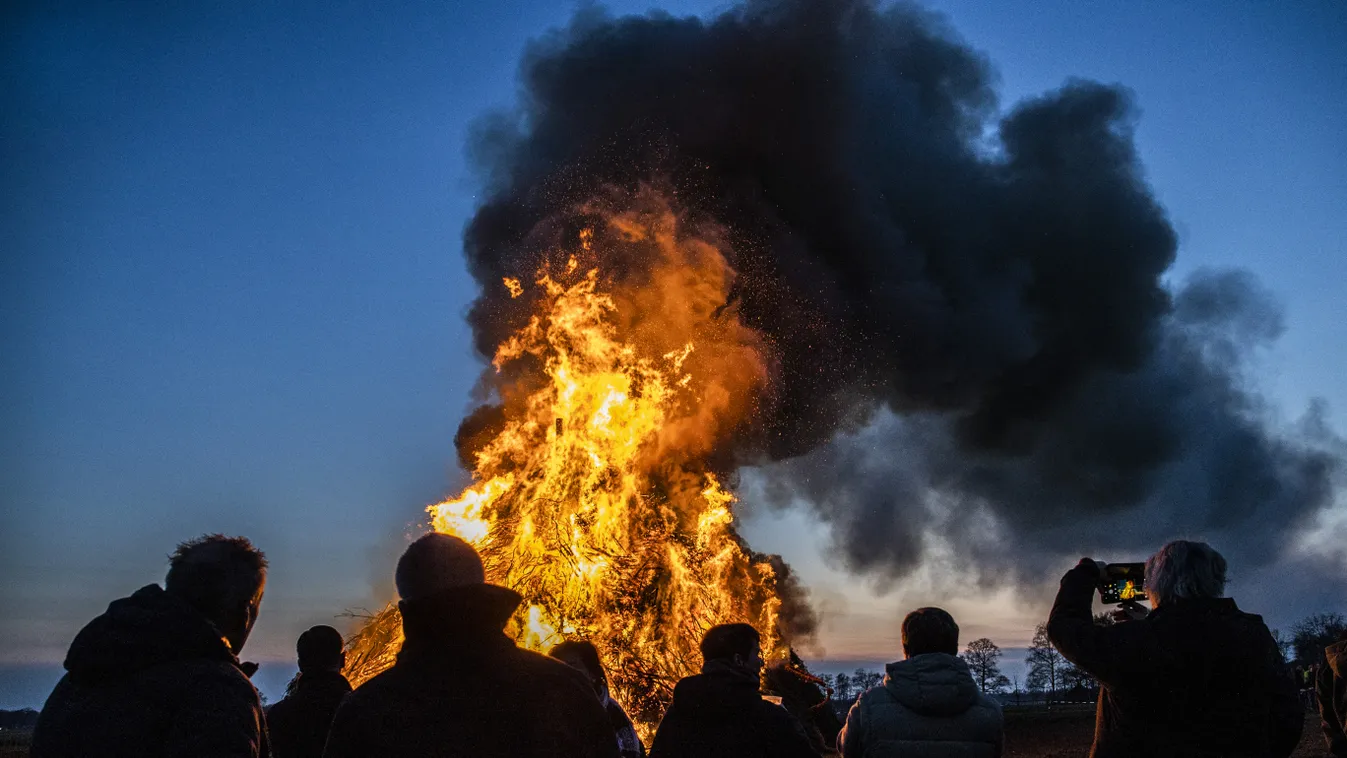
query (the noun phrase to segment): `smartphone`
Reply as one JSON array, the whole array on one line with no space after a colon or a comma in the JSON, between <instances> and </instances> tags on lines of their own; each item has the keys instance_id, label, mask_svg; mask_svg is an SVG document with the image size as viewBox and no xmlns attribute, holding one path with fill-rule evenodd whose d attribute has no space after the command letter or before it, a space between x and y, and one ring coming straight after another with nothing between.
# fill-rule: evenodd
<instances>
[{"instance_id":1,"label":"smartphone","mask_svg":"<svg viewBox=\"0 0 1347 758\"><path fill-rule=\"evenodd\" d=\"M1106 578L1101 579L1098 589L1101 602L1105 604L1118 604L1129 601L1145 600L1144 585L1144 563L1119 563L1117 564L1108 564L1105 572Z\"/></svg>"}]
</instances>

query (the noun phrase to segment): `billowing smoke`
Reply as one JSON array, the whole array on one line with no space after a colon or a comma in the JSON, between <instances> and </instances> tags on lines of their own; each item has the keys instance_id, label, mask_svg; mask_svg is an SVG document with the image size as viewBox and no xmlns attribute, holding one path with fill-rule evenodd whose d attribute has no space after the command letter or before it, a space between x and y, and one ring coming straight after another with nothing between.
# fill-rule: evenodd
<instances>
[{"instance_id":1,"label":"billowing smoke","mask_svg":"<svg viewBox=\"0 0 1347 758\"><path fill-rule=\"evenodd\" d=\"M650 16L613 18L592 7L526 51L519 111L483 120L474 143L486 197L465 233L465 256L483 291L469 313L478 351L487 356L531 315L531 302L500 287L503 276L529 280L543 263L561 266L579 229L593 225L597 210L653 185L677 207L682 228L715 235L737 276L722 311L762 334L771 376L749 417L713 453L722 470L767 463L773 500L809 503L832 526L840 554L853 569L902 574L943 539L983 567L1032 566L1036 556L1072 553L1085 546L1150 547L1172 534L1225 535L1224 549L1266 558L1329 503L1339 458L1327 451L1335 438L1313 414L1293 430L1270 430L1262 402L1246 377L1246 355L1279 336L1281 311L1247 274L1203 271L1174 291L1161 280L1176 255L1176 234L1145 181L1132 139L1133 108L1126 90L1081 80L1003 111L996 98L991 64L923 11L852 0L752 0L710 19ZM482 381L491 403L465 421L458 440L466 461L478 439L489 438L521 377L487 372ZM616 283L649 276L640 246L604 244L601 224L591 260Z\"/></svg>"}]
</instances>

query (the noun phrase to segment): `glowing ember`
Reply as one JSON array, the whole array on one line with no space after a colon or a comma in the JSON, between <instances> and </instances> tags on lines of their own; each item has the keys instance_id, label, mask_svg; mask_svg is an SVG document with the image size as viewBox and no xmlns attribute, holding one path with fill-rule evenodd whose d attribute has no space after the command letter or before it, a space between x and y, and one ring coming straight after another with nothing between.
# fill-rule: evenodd
<instances>
[{"instance_id":1,"label":"glowing ember","mask_svg":"<svg viewBox=\"0 0 1347 758\"><path fill-rule=\"evenodd\" d=\"M556 274L542 269L531 287L508 277L502 283L513 298L531 298L536 305L529 323L499 346L492 362L499 373L514 368L541 380L505 403L505 426L475 453L474 485L456 498L429 507L433 529L471 541L482 554L490 580L520 592L525 602L506 630L524 647L544 651L569 636L593 640L609 671L614 696L642 723L656 722L677 679L694 672L701 660L696 647L704 630L717 623L746 620L762 631L766 650L781 655L787 646L778 629L777 575L771 564L748 553L733 531L733 498L703 459L742 416L765 382L757 335L722 311L732 274L714 244L675 238L676 219L666 211L610 218L622 241L655 250L661 263L644 286L605 289L599 272L579 262L598 241L590 228L580 233L579 248ZM352 642L348 672L355 685L391 664L401 636L396 610L390 607L368 624Z\"/></svg>"}]
</instances>

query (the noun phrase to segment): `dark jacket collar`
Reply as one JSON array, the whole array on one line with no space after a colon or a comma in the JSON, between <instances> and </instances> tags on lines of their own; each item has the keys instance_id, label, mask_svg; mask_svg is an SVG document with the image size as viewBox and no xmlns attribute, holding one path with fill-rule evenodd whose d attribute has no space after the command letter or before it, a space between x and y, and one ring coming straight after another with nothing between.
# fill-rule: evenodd
<instances>
[{"instance_id":1,"label":"dark jacket collar","mask_svg":"<svg viewBox=\"0 0 1347 758\"><path fill-rule=\"evenodd\" d=\"M398 657L399 662L406 660L422 663L448 657L457 657L467 651L475 655L514 647L514 643L503 633L504 626L522 602L522 597L512 590L494 585L484 584L450 589L424 598L399 603L405 640Z\"/></svg>"},{"instance_id":2,"label":"dark jacket collar","mask_svg":"<svg viewBox=\"0 0 1347 758\"><path fill-rule=\"evenodd\" d=\"M1241 612L1232 598L1190 598L1188 599L1177 599L1163 604L1149 614L1150 618L1173 616L1202 615L1233 615Z\"/></svg>"},{"instance_id":3,"label":"dark jacket collar","mask_svg":"<svg viewBox=\"0 0 1347 758\"><path fill-rule=\"evenodd\" d=\"M72 643L65 660L65 667L74 679L84 681L100 681L122 678L159 664L190 660L213 660L238 666L238 661L218 630L209 619L186 603L155 585L147 585L130 596L112 602L107 611L84 627Z\"/></svg>"},{"instance_id":4,"label":"dark jacket collar","mask_svg":"<svg viewBox=\"0 0 1347 758\"><path fill-rule=\"evenodd\" d=\"M301 692L310 690L325 691L335 691L350 692L352 688L345 676L338 671L322 670L301 672L295 682L295 690Z\"/></svg>"}]
</instances>

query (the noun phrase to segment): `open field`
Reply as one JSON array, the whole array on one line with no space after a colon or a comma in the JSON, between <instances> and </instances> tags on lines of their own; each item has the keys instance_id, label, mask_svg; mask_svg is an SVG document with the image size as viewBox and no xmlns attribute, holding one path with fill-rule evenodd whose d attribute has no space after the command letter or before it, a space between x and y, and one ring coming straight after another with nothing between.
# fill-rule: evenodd
<instances>
[{"instance_id":1,"label":"open field","mask_svg":"<svg viewBox=\"0 0 1347 758\"><path fill-rule=\"evenodd\" d=\"M1093 710L1081 709L1055 712L1031 711L1007 712L1006 758L1084 758L1088 755L1093 733ZM1307 713L1304 733L1300 745L1292 758L1319 758L1325 755L1324 743L1318 728L1318 718ZM0 732L0 758L24 758L27 754L27 733Z\"/></svg>"},{"instance_id":2,"label":"open field","mask_svg":"<svg viewBox=\"0 0 1347 758\"><path fill-rule=\"evenodd\" d=\"M1052 712L1007 710L1005 758L1087 758L1092 740L1094 723L1094 710L1082 709ZM1326 754L1317 716L1307 713L1302 740L1292 758L1320 758Z\"/></svg>"},{"instance_id":3,"label":"open field","mask_svg":"<svg viewBox=\"0 0 1347 758\"><path fill-rule=\"evenodd\" d=\"M7 730L0 730L0 758L23 758L28 755L28 745L31 735L29 730Z\"/></svg>"}]
</instances>

